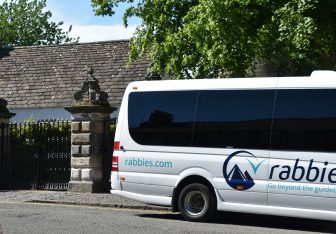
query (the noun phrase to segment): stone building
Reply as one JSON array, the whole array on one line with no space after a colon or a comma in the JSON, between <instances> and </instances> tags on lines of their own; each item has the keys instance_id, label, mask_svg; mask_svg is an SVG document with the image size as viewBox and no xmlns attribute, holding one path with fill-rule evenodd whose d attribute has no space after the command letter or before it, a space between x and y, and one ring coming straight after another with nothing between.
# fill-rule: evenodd
<instances>
[{"instance_id":1,"label":"stone building","mask_svg":"<svg viewBox=\"0 0 336 234\"><path fill-rule=\"evenodd\" d=\"M16 47L12 49L0 49L0 97L7 100L10 111L17 113L13 120L23 121L32 116L34 119L53 118L70 118L70 114L64 110L64 106L69 106L73 100L74 93L80 89L86 76L85 67L92 67L95 71L94 75L99 81L101 89L108 93L109 101L112 107L119 107L125 89L128 83L132 81L145 80L148 74L148 70L150 63L147 59L140 60L128 66L128 40L120 40L116 41L109 41L89 43L81 43L57 45L22 47Z\"/></svg>"}]
</instances>

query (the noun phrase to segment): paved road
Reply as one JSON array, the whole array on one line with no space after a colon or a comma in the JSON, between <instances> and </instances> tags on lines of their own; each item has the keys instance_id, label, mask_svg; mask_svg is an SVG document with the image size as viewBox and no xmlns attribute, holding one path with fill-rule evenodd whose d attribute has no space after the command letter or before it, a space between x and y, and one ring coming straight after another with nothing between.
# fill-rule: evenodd
<instances>
[{"instance_id":1,"label":"paved road","mask_svg":"<svg viewBox=\"0 0 336 234\"><path fill-rule=\"evenodd\" d=\"M17 233L92 233L96 234L101 233L134 233L138 234L145 233L217 233L262 233L273 234L318 232L325 233L336 233L336 223L321 221L316 221L301 219L283 218L268 216L227 213L220 213L218 218L211 223L194 223L183 221L178 214L170 213L169 212L132 210L92 207L68 206L35 204L13 203L0 203L0 224L4 234Z\"/></svg>"}]
</instances>

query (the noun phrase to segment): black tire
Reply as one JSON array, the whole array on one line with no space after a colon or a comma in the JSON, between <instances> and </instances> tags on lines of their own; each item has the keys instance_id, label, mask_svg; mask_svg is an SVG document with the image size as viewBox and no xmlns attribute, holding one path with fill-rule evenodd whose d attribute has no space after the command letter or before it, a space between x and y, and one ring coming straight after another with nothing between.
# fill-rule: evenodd
<instances>
[{"instance_id":1,"label":"black tire","mask_svg":"<svg viewBox=\"0 0 336 234\"><path fill-rule=\"evenodd\" d=\"M208 187L202 184L197 183L193 183L188 185L181 190L178 200L178 207L181 214L186 220L191 221L206 221L210 219L215 213L217 208L217 204L216 197L213 191Z\"/></svg>"}]
</instances>

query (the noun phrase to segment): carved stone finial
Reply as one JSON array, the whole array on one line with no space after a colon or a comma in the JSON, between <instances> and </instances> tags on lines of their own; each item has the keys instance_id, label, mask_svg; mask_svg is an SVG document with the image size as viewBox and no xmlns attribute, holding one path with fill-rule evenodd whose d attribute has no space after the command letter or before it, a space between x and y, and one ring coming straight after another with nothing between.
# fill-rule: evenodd
<instances>
[{"instance_id":1,"label":"carved stone finial","mask_svg":"<svg viewBox=\"0 0 336 234\"><path fill-rule=\"evenodd\" d=\"M10 117L15 116L15 113L8 112L10 111L7 108L7 104L8 104L6 100L1 98L0 99L0 118L12 118Z\"/></svg>"},{"instance_id":2,"label":"carved stone finial","mask_svg":"<svg viewBox=\"0 0 336 234\"><path fill-rule=\"evenodd\" d=\"M94 72L94 70L91 65L89 68L88 65L85 69L85 71L87 75L87 80L90 81L97 81L95 82L99 83L97 79L93 76Z\"/></svg>"},{"instance_id":3,"label":"carved stone finial","mask_svg":"<svg viewBox=\"0 0 336 234\"><path fill-rule=\"evenodd\" d=\"M6 100L1 98L0 99L0 112L4 113L5 111L6 113L9 112L7 108L7 104L8 104Z\"/></svg>"},{"instance_id":4,"label":"carved stone finial","mask_svg":"<svg viewBox=\"0 0 336 234\"><path fill-rule=\"evenodd\" d=\"M162 78L158 73L154 72L151 72L147 74L146 79L147 80L162 80Z\"/></svg>"},{"instance_id":5,"label":"carved stone finial","mask_svg":"<svg viewBox=\"0 0 336 234\"><path fill-rule=\"evenodd\" d=\"M84 68L86 69L85 70L89 76L92 76L94 72L93 68L92 67L91 65L90 67L88 66Z\"/></svg>"},{"instance_id":6,"label":"carved stone finial","mask_svg":"<svg viewBox=\"0 0 336 234\"><path fill-rule=\"evenodd\" d=\"M95 105L110 106L107 100L108 96L106 92L100 90L99 82L93 75L94 71L92 67L86 67L85 70L87 77L85 81L84 80L83 85L80 91L76 92L74 96L75 101L74 101L73 105L90 105L88 104Z\"/></svg>"}]
</instances>

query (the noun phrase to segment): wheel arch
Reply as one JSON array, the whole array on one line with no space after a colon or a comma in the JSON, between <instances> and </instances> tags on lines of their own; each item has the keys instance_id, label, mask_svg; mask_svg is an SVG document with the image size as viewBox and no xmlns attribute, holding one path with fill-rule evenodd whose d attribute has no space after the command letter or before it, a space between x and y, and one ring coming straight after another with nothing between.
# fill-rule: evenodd
<instances>
[{"instance_id":1,"label":"wheel arch","mask_svg":"<svg viewBox=\"0 0 336 234\"><path fill-rule=\"evenodd\" d=\"M215 194L214 186L212 184L204 175L194 174L190 174L192 175L188 175L179 181L173 192L172 201L172 210L175 211L173 212L178 211L178 200L180 193L184 187L190 184L195 183L199 183L204 185L210 188L214 193Z\"/></svg>"}]
</instances>

